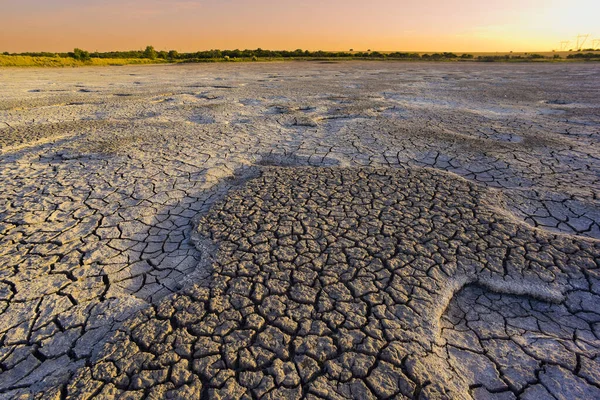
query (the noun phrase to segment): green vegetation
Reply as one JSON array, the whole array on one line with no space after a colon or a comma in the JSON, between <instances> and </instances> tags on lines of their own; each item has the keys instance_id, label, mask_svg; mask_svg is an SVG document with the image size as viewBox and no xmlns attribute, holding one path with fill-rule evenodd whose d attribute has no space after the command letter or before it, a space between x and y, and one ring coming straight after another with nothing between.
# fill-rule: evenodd
<instances>
[{"instance_id":1,"label":"green vegetation","mask_svg":"<svg viewBox=\"0 0 600 400\"><path fill-rule=\"evenodd\" d=\"M90 54L88 51L82 50L78 48L75 48L73 52L68 55L76 60L83 61L88 61L91 59Z\"/></svg>"},{"instance_id":2,"label":"green vegetation","mask_svg":"<svg viewBox=\"0 0 600 400\"><path fill-rule=\"evenodd\" d=\"M160 62L146 59L126 59L128 58L112 59L109 58L105 59L91 58L86 61L76 60L75 58L67 57L30 56L16 55L0 55L0 67L69 67L92 66L113 66L133 64L150 64Z\"/></svg>"},{"instance_id":3,"label":"green vegetation","mask_svg":"<svg viewBox=\"0 0 600 400\"><path fill-rule=\"evenodd\" d=\"M504 62L543 61L555 61L563 59L559 54L555 54L551 56L546 56L539 54L534 53L530 54L525 53L525 55L512 55L508 54L504 55L491 55L481 56L477 57L476 61L489 62Z\"/></svg>"},{"instance_id":4,"label":"green vegetation","mask_svg":"<svg viewBox=\"0 0 600 400\"><path fill-rule=\"evenodd\" d=\"M143 57L147 59L153 60L157 59L158 55L157 51L155 50L153 46L147 46L143 53Z\"/></svg>"},{"instance_id":5,"label":"green vegetation","mask_svg":"<svg viewBox=\"0 0 600 400\"><path fill-rule=\"evenodd\" d=\"M591 53L581 53L571 54L567 56L567 59L577 59L590 60L594 60L599 61L600 59L600 53L596 52L597 53L593 53L589 52Z\"/></svg>"},{"instance_id":6,"label":"green vegetation","mask_svg":"<svg viewBox=\"0 0 600 400\"><path fill-rule=\"evenodd\" d=\"M526 53L520 55L491 53L477 56L465 53L460 55L452 52L433 53L399 52L390 52L386 53L376 51L356 52L352 51L346 52L310 51L298 49L293 51L284 50L278 51L258 49L254 50L220 50L216 49L196 52L180 53L175 50L165 51L158 51L152 46L148 46L143 50L101 52L90 52L77 48L68 53L32 52L16 54L3 53L0 57L0 66L64 66L146 64L150 63L179 62L212 62L227 61L232 62L255 61L290 60L400 60L454 62L468 61L491 62L550 61L577 61L600 60L600 53L584 53L580 52L567 55L565 59L558 54L543 55L534 53L530 54Z\"/></svg>"}]
</instances>

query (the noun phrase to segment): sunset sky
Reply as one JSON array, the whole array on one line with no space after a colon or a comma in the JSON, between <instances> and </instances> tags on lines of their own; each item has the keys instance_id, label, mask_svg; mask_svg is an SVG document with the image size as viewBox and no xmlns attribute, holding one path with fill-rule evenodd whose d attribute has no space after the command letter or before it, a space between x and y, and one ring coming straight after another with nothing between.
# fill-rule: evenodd
<instances>
[{"instance_id":1,"label":"sunset sky","mask_svg":"<svg viewBox=\"0 0 600 400\"><path fill-rule=\"evenodd\" d=\"M0 0L0 52L47 51L68 51L78 47L93 51L140 49L151 43L158 50L175 49L179 51L244 48L330 50L354 50L455 51L546 51L559 48L559 41L571 40L570 47L575 47L575 35L589 33L591 38L600 38L600 0L445 0L421 0L417 1L395 0L154 0Z\"/></svg>"}]
</instances>

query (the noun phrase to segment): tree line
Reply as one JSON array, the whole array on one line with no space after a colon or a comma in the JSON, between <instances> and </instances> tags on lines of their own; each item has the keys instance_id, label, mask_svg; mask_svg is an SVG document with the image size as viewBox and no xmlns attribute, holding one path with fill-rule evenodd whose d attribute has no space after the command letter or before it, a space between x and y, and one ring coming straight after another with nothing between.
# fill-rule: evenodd
<instances>
[{"instance_id":1,"label":"tree line","mask_svg":"<svg viewBox=\"0 0 600 400\"><path fill-rule=\"evenodd\" d=\"M299 49L293 51L285 50L265 50L260 48L256 49L234 50L220 50L216 49L203 51L180 53L176 50L164 51L158 51L152 46L148 46L143 50L118 51L102 52L91 52L77 48L71 52L63 53L39 52L13 53L10 55L18 55L38 57L70 57L83 62L92 58L117 59L144 59L181 60L226 59L279 58L369 58L426 59L469 59L474 57L469 54L459 55L447 52L420 55L419 53L404 52L382 53L377 51L351 52L311 51ZM8 55L11 53L3 53Z\"/></svg>"},{"instance_id":2,"label":"tree line","mask_svg":"<svg viewBox=\"0 0 600 400\"><path fill-rule=\"evenodd\" d=\"M548 57L538 54L514 55L510 54L502 55L490 55L474 57L471 53L458 55L451 52L424 54L413 52L398 52L384 53L376 51L363 51L355 52L351 50L347 52L313 51L298 49L293 51L285 50L265 50L260 48L253 50L249 49L243 50L220 50L216 49L203 51L180 53L176 50L164 51L158 51L152 46L148 46L143 50L118 51L102 52L91 52L77 48L70 52L65 53L31 52L12 54L5 52L4 55L17 55L39 57L68 57L81 61L88 61L93 58L104 59L141 59L190 62L206 60L257 59L326 58L389 59L420 60L472 60L488 62L501 61L511 61L545 59L557 59L562 58L558 54ZM568 55L567 59L595 59L600 57L597 53L578 53Z\"/></svg>"}]
</instances>

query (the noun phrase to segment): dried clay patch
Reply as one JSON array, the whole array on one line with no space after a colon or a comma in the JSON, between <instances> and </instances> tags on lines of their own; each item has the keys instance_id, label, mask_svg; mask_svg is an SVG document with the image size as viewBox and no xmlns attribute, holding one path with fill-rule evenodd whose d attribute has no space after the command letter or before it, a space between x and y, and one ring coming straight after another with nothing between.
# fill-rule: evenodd
<instances>
[{"instance_id":1,"label":"dried clay patch","mask_svg":"<svg viewBox=\"0 0 600 400\"><path fill-rule=\"evenodd\" d=\"M539 398L549 391L564 398L594 398L600 396L595 358L600 346L591 323L600 306L594 288L600 252L599 241L546 233L510 219L495 211L488 192L457 176L424 168L401 170L365 168L261 167L261 175L218 202L198 222L197 233L218 245L210 285L194 286L147 309L128 322L97 360L79 371L61 393L73 398L131 396L202 398L454 398L489 398L493 394L513 398Z\"/></svg>"}]
</instances>

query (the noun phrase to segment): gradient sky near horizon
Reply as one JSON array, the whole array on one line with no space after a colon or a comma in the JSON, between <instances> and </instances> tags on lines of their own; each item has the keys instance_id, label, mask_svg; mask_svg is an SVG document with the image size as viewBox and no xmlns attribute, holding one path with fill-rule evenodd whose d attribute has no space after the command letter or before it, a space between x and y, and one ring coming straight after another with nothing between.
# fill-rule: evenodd
<instances>
[{"instance_id":1,"label":"gradient sky near horizon","mask_svg":"<svg viewBox=\"0 0 600 400\"><path fill-rule=\"evenodd\" d=\"M598 0L422 0L416 1L396 0L88 0L0 0L0 51L18 52L31 51L69 51L76 47L98 51L140 49L151 43L158 50L196 51L216 48L223 49L244 48L330 50L354 50L455 51L547 51L560 48L560 41L571 40L569 47L575 48L575 35L590 33L590 38L600 38L600 4Z\"/></svg>"}]
</instances>

